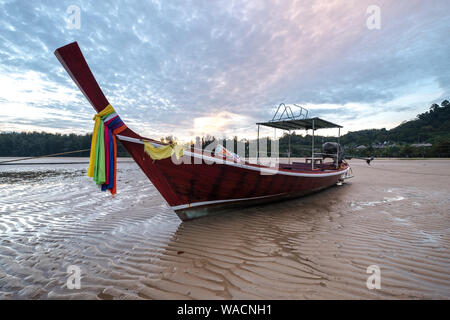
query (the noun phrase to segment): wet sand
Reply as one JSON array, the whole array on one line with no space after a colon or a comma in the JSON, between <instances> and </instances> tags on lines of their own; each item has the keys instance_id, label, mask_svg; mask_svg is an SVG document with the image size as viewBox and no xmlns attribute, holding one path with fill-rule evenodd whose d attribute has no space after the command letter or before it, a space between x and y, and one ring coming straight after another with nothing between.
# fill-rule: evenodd
<instances>
[{"instance_id":1,"label":"wet sand","mask_svg":"<svg viewBox=\"0 0 450 320\"><path fill-rule=\"evenodd\" d=\"M289 201L248 208L187 222L181 222L134 163L121 163L118 167L118 195L113 199L105 193L100 192L86 174L86 164L27 166L0 166L0 299L280 299L450 299L450 160L375 160L370 168L362 161L351 161L355 176L342 186L334 187L313 195ZM371 265L379 265L381 272L381 289L368 290L366 268ZM81 267L81 289L67 289L68 265Z\"/></svg>"}]
</instances>

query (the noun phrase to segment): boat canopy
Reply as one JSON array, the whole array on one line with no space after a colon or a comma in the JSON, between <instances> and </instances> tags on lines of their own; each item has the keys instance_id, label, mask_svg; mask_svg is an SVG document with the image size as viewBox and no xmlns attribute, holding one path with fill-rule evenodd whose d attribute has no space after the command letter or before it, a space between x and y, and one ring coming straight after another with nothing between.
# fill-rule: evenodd
<instances>
[{"instance_id":1,"label":"boat canopy","mask_svg":"<svg viewBox=\"0 0 450 320\"><path fill-rule=\"evenodd\" d=\"M260 125L285 130L297 130L304 129L308 130L311 129L318 130L316 129L335 128L342 128L342 126L333 123L322 119L317 117L312 118L296 119L273 120L266 122L257 123L257 125Z\"/></svg>"},{"instance_id":2,"label":"boat canopy","mask_svg":"<svg viewBox=\"0 0 450 320\"><path fill-rule=\"evenodd\" d=\"M315 157L314 140L315 142L314 134L315 130L319 129L334 128L338 128L338 144L340 139L340 132L341 126L317 117L312 118L308 118L309 111L305 108L299 105L295 104L292 105L281 103L278 107L271 121L256 123L258 127L257 139L258 143L257 148L257 163L259 163L259 141L260 125L289 131L303 129L307 130L312 129L312 136L311 165L311 169L314 170ZM290 164L291 146L291 136L289 133L288 138L288 164Z\"/></svg>"}]
</instances>

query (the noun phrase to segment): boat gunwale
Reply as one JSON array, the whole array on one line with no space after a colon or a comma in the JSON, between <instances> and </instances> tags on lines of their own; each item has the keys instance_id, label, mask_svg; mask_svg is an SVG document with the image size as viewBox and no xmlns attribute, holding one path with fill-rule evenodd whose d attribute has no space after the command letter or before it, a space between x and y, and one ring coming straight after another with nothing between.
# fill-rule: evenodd
<instances>
[{"instance_id":1,"label":"boat gunwale","mask_svg":"<svg viewBox=\"0 0 450 320\"><path fill-rule=\"evenodd\" d=\"M343 174L349 170L348 164L345 168L341 168L334 170L326 170L314 172L310 171L278 168L274 169L274 168L257 164L253 164L246 161L243 163L238 163L210 156L197 152L193 152L185 150L183 155L190 156L200 158L204 160L212 162L216 164L223 164L235 167L257 171L264 172L270 175L280 174L292 176L303 177L314 177L316 178L333 176ZM122 135L116 135L122 141L126 141L140 144L144 144L143 139L138 139ZM156 143L150 142L155 146L163 146Z\"/></svg>"}]
</instances>

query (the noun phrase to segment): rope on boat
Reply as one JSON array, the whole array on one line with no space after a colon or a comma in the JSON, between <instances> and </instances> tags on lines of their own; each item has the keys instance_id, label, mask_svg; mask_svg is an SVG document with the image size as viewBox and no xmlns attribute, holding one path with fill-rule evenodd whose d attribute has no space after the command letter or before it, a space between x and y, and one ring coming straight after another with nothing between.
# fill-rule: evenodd
<instances>
[{"instance_id":1,"label":"rope on boat","mask_svg":"<svg viewBox=\"0 0 450 320\"><path fill-rule=\"evenodd\" d=\"M34 159L46 157L50 157L55 156L68 154L77 153L88 151L91 149L81 149L83 150L79 150L64 152L60 153L50 154L38 156L28 157L11 160L1 161L0 164L19 161Z\"/></svg>"}]
</instances>

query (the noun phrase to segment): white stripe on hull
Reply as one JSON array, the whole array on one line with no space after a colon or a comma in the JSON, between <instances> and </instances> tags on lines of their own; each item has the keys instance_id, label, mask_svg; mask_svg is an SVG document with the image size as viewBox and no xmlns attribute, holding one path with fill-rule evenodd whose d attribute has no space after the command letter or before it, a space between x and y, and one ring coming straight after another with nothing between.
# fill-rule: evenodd
<instances>
[{"instance_id":1,"label":"white stripe on hull","mask_svg":"<svg viewBox=\"0 0 450 320\"><path fill-rule=\"evenodd\" d=\"M186 209L187 208L202 206L206 205L223 203L241 201L259 199L278 196L282 195L286 195L288 193L278 193L280 194L269 195L256 197L244 198L231 199L221 200L206 201L198 202L187 204L175 206L170 207L174 210Z\"/></svg>"}]
</instances>

